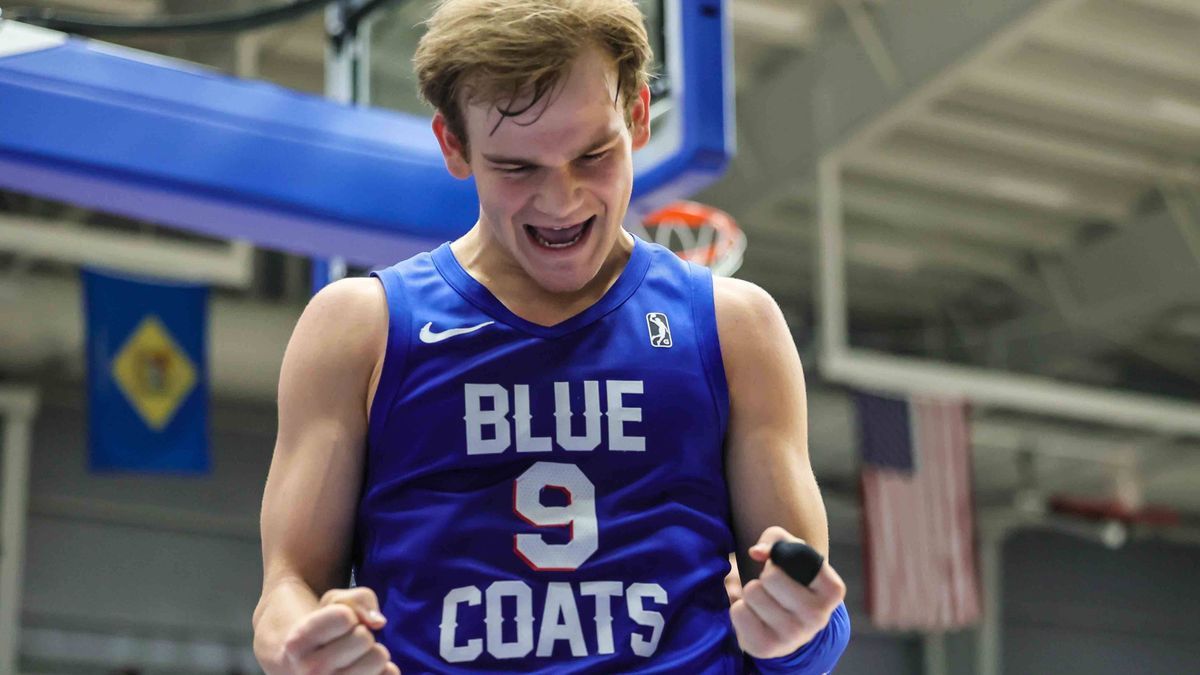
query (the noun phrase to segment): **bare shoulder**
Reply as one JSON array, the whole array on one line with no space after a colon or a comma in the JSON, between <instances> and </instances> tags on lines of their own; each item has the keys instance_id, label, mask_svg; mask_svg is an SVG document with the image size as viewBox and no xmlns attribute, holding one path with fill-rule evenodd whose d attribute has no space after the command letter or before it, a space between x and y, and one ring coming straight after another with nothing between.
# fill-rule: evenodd
<instances>
[{"instance_id":1,"label":"bare shoulder","mask_svg":"<svg viewBox=\"0 0 1200 675\"><path fill-rule=\"evenodd\" d=\"M334 282L319 291L309 302L296 328L297 336L303 331L306 338L310 338L323 346L349 352L353 355L374 354L386 341L388 322L388 310L386 296L382 286L375 278L346 278Z\"/></svg>"},{"instance_id":2,"label":"bare shoulder","mask_svg":"<svg viewBox=\"0 0 1200 675\"><path fill-rule=\"evenodd\" d=\"M374 278L363 278L347 278L336 281L323 288L310 300L305 312L313 314L322 321L347 328L365 329L387 327L387 301L382 285Z\"/></svg>"},{"instance_id":3,"label":"bare shoulder","mask_svg":"<svg viewBox=\"0 0 1200 675\"><path fill-rule=\"evenodd\" d=\"M720 340L727 367L730 361L765 348L780 348L776 343L785 342L791 346L791 337L782 313L778 305L769 293L754 283L734 278L718 277L714 279L714 302Z\"/></svg>"},{"instance_id":4,"label":"bare shoulder","mask_svg":"<svg viewBox=\"0 0 1200 675\"><path fill-rule=\"evenodd\" d=\"M295 327L285 353L280 383L280 398L288 398L284 389L309 388L314 378L327 383L325 394L334 396L330 382L345 383L336 394L350 401L366 402L375 384L386 347L388 327L388 310L386 296L381 284L375 278L346 278L328 285L310 299ZM313 397L324 398L317 392L312 392Z\"/></svg>"},{"instance_id":5,"label":"bare shoulder","mask_svg":"<svg viewBox=\"0 0 1200 675\"><path fill-rule=\"evenodd\" d=\"M778 305L767 291L752 282L731 277L714 277L713 281L716 310L720 321L723 315L727 318L750 318L779 312Z\"/></svg>"}]
</instances>

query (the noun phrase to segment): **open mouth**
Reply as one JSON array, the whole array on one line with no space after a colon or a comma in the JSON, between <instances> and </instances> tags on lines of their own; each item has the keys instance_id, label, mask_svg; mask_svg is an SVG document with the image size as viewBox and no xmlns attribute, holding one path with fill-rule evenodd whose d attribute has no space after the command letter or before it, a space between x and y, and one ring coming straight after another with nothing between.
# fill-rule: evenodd
<instances>
[{"instance_id":1,"label":"open mouth","mask_svg":"<svg viewBox=\"0 0 1200 675\"><path fill-rule=\"evenodd\" d=\"M550 228L540 228L526 224L524 228L534 242L542 247L555 250L566 249L576 245L582 241L594 223L596 216L592 216L586 220L570 227L554 229Z\"/></svg>"}]
</instances>

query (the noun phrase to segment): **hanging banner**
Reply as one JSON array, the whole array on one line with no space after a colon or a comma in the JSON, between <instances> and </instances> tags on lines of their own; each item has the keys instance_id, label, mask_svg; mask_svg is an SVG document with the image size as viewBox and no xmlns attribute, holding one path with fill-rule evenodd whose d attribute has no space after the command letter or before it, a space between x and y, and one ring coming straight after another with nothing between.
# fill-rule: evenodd
<instances>
[{"instance_id":1,"label":"hanging banner","mask_svg":"<svg viewBox=\"0 0 1200 675\"><path fill-rule=\"evenodd\" d=\"M94 270L83 270L87 340L89 469L94 472L129 472L183 474L206 474L210 471L208 421L208 384L206 350L208 287L115 276Z\"/></svg>"}]
</instances>

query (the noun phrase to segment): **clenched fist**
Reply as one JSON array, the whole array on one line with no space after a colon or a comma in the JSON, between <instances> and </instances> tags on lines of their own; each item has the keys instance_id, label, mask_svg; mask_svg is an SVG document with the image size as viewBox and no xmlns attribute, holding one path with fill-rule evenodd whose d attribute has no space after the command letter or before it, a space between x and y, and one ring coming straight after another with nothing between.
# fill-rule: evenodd
<instances>
[{"instance_id":1,"label":"clenched fist","mask_svg":"<svg viewBox=\"0 0 1200 675\"><path fill-rule=\"evenodd\" d=\"M279 661L288 675L399 675L400 671L390 660L390 655L386 647L376 642L372 631L381 628L387 621L379 612L378 601L374 592L368 588L359 587L352 589L334 589L324 594L320 601L319 609L309 614L292 629L284 642Z\"/></svg>"},{"instance_id":2,"label":"clenched fist","mask_svg":"<svg viewBox=\"0 0 1200 675\"><path fill-rule=\"evenodd\" d=\"M806 587L795 581L769 559L772 545L778 541L801 541L782 528L773 526L766 529L756 544L749 549L750 558L766 565L761 575L743 586L741 598L734 601L730 609L731 619L742 650L755 658L766 659L787 656L806 644L827 625L833 612L844 599L846 588L842 579L828 563L823 564L813 581Z\"/></svg>"}]
</instances>

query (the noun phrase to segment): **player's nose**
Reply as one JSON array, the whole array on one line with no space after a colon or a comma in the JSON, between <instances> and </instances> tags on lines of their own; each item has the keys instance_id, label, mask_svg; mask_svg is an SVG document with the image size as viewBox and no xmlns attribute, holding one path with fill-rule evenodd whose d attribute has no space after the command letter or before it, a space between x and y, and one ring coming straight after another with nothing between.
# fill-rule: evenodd
<instances>
[{"instance_id":1,"label":"player's nose","mask_svg":"<svg viewBox=\"0 0 1200 675\"><path fill-rule=\"evenodd\" d=\"M582 186L570 167L545 170L533 205L539 212L553 219L564 219L580 214L583 199Z\"/></svg>"}]
</instances>

